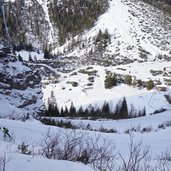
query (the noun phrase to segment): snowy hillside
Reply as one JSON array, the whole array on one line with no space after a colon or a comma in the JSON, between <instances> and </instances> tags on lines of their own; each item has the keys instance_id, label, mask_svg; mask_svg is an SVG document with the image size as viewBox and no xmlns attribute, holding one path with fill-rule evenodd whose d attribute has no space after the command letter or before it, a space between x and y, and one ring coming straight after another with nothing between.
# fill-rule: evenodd
<instances>
[{"instance_id":1,"label":"snowy hillside","mask_svg":"<svg viewBox=\"0 0 171 171\"><path fill-rule=\"evenodd\" d=\"M65 48L65 55L70 56L77 56L80 63L85 61L90 64L96 62L103 65L103 63L107 65L116 64L120 62L122 63L129 62L136 60L141 61L147 61L156 59L160 56L167 57L170 59L170 41L171 37L170 26L170 18L165 16L161 11L140 1L128 0L111 0L108 11L104 15L100 16L94 27L80 35L76 36L72 41L68 42L63 46L58 48L58 46L54 52L55 53L63 52ZM96 39L98 35L100 29L104 33L106 29L111 38L104 45L100 45L104 49L98 52L98 46L102 42L96 43ZM74 48L70 50L69 47L73 40L75 43ZM92 61L95 57L96 61ZM69 49L69 51L66 50Z\"/></svg>"},{"instance_id":2,"label":"snowy hillside","mask_svg":"<svg viewBox=\"0 0 171 171\"><path fill-rule=\"evenodd\" d=\"M131 75L135 79L141 79L146 81L151 79L157 82L160 81L164 84L168 85L166 81L170 79L170 75L165 74L170 71L171 62L147 62L145 63L135 63L127 65L121 65L114 67L105 67L95 66L83 67L66 74L59 73L60 76L56 77L52 77L51 80L44 80L43 83L44 102L47 103L47 100L51 95L52 90L57 100L58 107L70 107L72 101L78 109L81 105L85 107L90 104L94 106L103 106L104 101L108 101L111 106L113 110L117 102L125 96L127 99L129 108L132 104L138 109L142 109L144 106L146 109L148 114L158 109L167 107L168 109L169 105L164 96L164 94L171 94L170 86L168 86L166 92L162 92L158 91L154 88L153 90L149 91L145 88L139 88L135 86L129 86L124 84L120 84L110 89L106 89L104 85L104 81L108 70L112 73L119 74L124 76ZM150 71L161 71L160 75L155 75ZM74 82L78 84L74 88L73 84ZM53 83L56 79L57 83Z\"/></svg>"}]
</instances>

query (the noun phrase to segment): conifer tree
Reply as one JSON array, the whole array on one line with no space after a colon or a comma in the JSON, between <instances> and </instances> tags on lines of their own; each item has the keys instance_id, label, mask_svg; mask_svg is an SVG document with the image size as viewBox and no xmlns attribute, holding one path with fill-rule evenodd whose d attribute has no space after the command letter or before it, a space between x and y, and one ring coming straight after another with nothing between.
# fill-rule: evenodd
<instances>
[{"instance_id":1,"label":"conifer tree","mask_svg":"<svg viewBox=\"0 0 171 171\"><path fill-rule=\"evenodd\" d=\"M128 110L127 105L126 98L124 97L119 110L119 116L121 119L125 119L128 118Z\"/></svg>"},{"instance_id":2,"label":"conifer tree","mask_svg":"<svg viewBox=\"0 0 171 171\"><path fill-rule=\"evenodd\" d=\"M33 62L32 55L31 57L31 53L29 53L29 62Z\"/></svg>"},{"instance_id":3,"label":"conifer tree","mask_svg":"<svg viewBox=\"0 0 171 171\"><path fill-rule=\"evenodd\" d=\"M69 115L72 116L76 116L77 112L76 114L76 111L75 107L72 101L71 106L69 111Z\"/></svg>"},{"instance_id":4,"label":"conifer tree","mask_svg":"<svg viewBox=\"0 0 171 171\"><path fill-rule=\"evenodd\" d=\"M69 115L69 112L67 106L65 106L65 109L63 115L64 117ZM61 114L61 116L62 116L62 115Z\"/></svg>"},{"instance_id":5,"label":"conifer tree","mask_svg":"<svg viewBox=\"0 0 171 171\"><path fill-rule=\"evenodd\" d=\"M23 59L19 53L18 55L18 60L21 62L23 62Z\"/></svg>"},{"instance_id":6,"label":"conifer tree","mask_svg":"<svg viewBox=\"0 0 171 171\"><path fill-rule=\"evenodd\" d=\"M110 114L110 109L109 104L105 101L102 107L102 115L106 115L106 116Z\"/></svg>"},{"instance_id":7,"label":"conifer tree","mask_svg":"<svg viewBox=\"0 0 171 171\"><path fill-rule=\"evenodd\" d=\"M46 45L44 49L44 58L47 59L51 58L50 52L49 51L47 45Z\"/></svg>"},{"instance_id":8,"label":"conifer tree","mask_svg":"<svg viewBox=\"0 0 171 171\"><path fill-rule=\"evenodd\" d=\"M82 117L83 115L84 117L84 111L82 106L81 105L77 112L77 115Z\"/></svg>"}]
</instances>

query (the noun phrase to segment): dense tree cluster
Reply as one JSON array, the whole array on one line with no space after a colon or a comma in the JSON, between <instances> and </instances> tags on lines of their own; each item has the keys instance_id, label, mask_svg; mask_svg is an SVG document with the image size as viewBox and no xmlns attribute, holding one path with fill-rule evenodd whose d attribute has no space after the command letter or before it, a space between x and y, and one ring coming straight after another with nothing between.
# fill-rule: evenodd
<instances>
[{"instance_id":1,"label":"dense tree cluster","mask_svg":"<svg viewBox=\"0 0 171 171\"><path fill-rule=\"evenodd\" d=\"M22 22L17 22L21 20L21 11L24 4L24 1L22 0L18 0L15 2L10 2L12 1L4 2L4 12L1 7L0 10L0 38L6 38L3 40L7 40L7 36L8 36L6 32L5 24L3 18L4 16L2 15L5 15L6 22L8 29L9 35L11 39L11 42L9 43L19 42L17 41L24 42L25 42L25 36L23 31L22 33L23 27ZM17 40L15 39L16 37L17 39Z\"/></svg>"},{"instance_id":2,"label":"dense tree cluster","mask_svg":"<svg viewBox=\"0 0 171 171\"><path fill-rule=\"evenodd\" d=\"M51 19L52 22L56 25L59 30L59 43L62 45L65 41L67 37L69 39L72 35L72 37L93 26L94 23L101 14L104 13L108 6L108 2L105 0L95 0L91 1L87 0L63 0L60 4L58 0L54 1L49 4L49 12Z\"/></svg>"}]
</instances>

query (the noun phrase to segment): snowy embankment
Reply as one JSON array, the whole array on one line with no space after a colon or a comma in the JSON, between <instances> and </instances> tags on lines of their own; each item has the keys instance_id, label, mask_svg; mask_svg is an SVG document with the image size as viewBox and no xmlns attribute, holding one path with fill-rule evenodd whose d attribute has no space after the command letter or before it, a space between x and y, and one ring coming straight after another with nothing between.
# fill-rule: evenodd
<instances>
[{"instance_id":1,"label":"snowy embankment","mask_svg":"<svg viewBox=\"0 0 171 171\"><path fill-rule=\"evenodd\" d=\"M52 118L59 121L64 120L62 121L66 122L70 121L73 125L77 125L78 127L86 129L87 125L89 125L89 129L95 130L99 130L103 128L109 130L115 130L117 134L124 134L129 133L128 130L133 130L134 132L138 132L141 134L145 133L147 131L142 129L149 129L149 132L155 132L160 131L160 129L165 129L165 127L161 128L158 128L161 126L159 125L164 125L168 123L168 127L171 126L171 110L168 110L168 111L161 113L147 116L138 118L135 118L123 120L108 120L100 119L95 121L89 120L85 120L81 119L81 120L74 118L76 119L62 118Z\"/></svg>"}]
</instances>

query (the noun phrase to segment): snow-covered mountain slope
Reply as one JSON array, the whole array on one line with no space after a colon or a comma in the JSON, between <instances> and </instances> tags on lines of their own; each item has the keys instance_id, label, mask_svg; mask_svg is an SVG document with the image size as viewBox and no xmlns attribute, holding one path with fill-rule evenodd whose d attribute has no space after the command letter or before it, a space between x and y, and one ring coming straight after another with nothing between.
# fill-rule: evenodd
<instances>
[{"instance_id":1,"label":"snow-covered mountain slope","mask_svg":"<svg viewBox=\"0 0 171 171\"><path fill-rule=\"evenodd\" d=\"M84 15L88 15L86 10L92 6L93 2L89 1L83 2L78 0L71 2L67 0L63 1L39 0L34 1L30 0L26 0L23 2L19 0L9 3L5 2L5 13L0 12L0 38L4 41L6 41L7 36L5 31L3 18L5 15L6 21L7 29L12 38L11 42L17 45L21 44L28 45L32 44L35 47L47 48L55 54L66 56L76 56L79 63L100 64L107 65L133 62L134 60L145 61L161 58L170 60L171 18L160 10L141 1L131 0L110 0L108 5L104 0L96 0L96 4L102 4L98 7L98 11L94 6L95 16L86 16L85 23L91 21L88 25L84 27L82 21L84 19ZM79 29L79 16L81 25ZM98 15L95 14L101 11ZM87 21L89 17L91 18Z\"/></svg>"},{"instance_id":2,"label":"snow-covered mountain slope","mask_svg":"<svg viewBox=\"0 0 171 171\"><path fill-rule=\"evenodd\" d=\"M135 100L133 96L137 96L147 97L148 100L140 100L136 107L139 108L146 106L150 113L154 110L149 108L147 103L154 92L148 92L145 90L138 90L124 85L118 86L110 90L106 90L104 87L104 82L106 74L106 70L123 75L130 75L135 78L138 79L146 80L150 78L156 81L160 81L163 83L169 84L170 76L170 45L171 33L169 28L170 26L170 18L155 8L140 1L128 0L111 0L109 3L109 8L104 14L100 16L93 27L74 37L74 39L68 40L64 45L60 47L56 44L57 48L54 52L60 52L65 51L65 53L58 56L53 60L45 60L43 57L43 52L38 54L33 52L20 51L17 55L20 54L24 60L28 60L30 54L37 57L37 60L43 60L31 65L34 71L40 71L42 77L38 80L42 79L43 84L46 84L42 89L44 93L44 102L46 103L51 91L54 90L59 107L60 106L70 105L72 100L77 107L81 105L87 105L91 103L96 104L97 102L101 104L106 100L111 101L115 101L114 103L124 96L130 97L130 105ZM50 1L35 1L25 0L23 7L21 4L21 13L25 20L25 25L32 22L36 17L40 20L40 12L44 17L40 30L32 23L33 29L28 24L28 29L26 35L29 37L30 41L36 43L33 38L36 34L38 30L48 39L47 42L53 40L58 40L53 38L53 33L58 35L57 27L51 22L51 17L49 11ZM1 87L8 87L8 89L12 89L12 96L20 99L19 101L11 100L9 93L3 93L3 103L0 104L7 104L7 101L12 101L8 105L12 112L14 106L20 107L27 105L23 103L22 99L27 99L29 102L35 96L28 97L31 93L33 89L26 86L23 90L21 85L19 83L20 88L16 90L13 90L14 87L8 84L2 76ZM10 63L5 66L2 61L1 67L5 69L5 75L9 73L10 77L16 76L23 77L23 73L29 72L30 66L29 61L26 66L19 62ZM80 65L97 64L108 66L107 68L103 67L96 67L93 69L98 71L95 78L81 73L76 70L68 74L62 74L57 71L69 71L76 68ZM30 14L34 11L32 15L25 15L23 9L29 10L27 9L31 8ZM156 103L155 106L159 105L158 108L166 105L163 97L164 103ZM35 77L38 75L31 70L30 69L31 77ZM73 87L72 84L73 80L78 83L78 87ZM47 76L54 84L48 84L46 80ZM131 63L133 64L125 65L120 65L113 68L111 65L124 64ZM18 71L15 75L15 68L19 69L22 65L23 70ZM42 102L42 96L41 93L38 97L41 105ZM39 95L40 88L33 88ZM40 9L39 13L36 15L34 9ZM71 75L75 72L78 72L77 75ZM79 98L74 94L80 94ZM101 35L99 36L99 30L101 30ZM108 34L103 35L106 30ZM111 97L112 93L116 97ZM6 14L8 19L11 17ZM154 61L152 62L146 62L144 61ZM138 106L141 102L142 106ZM20 95L24 93L24 96ZM157 76L155 75L157 71ZM56 83L58 81L61 83Z\"/></svg>"},{"instance_id":3,"label":"snow-covered mountain slope","mask_svg":"<svg viewBox=\"0 0 171 171\"><path fill-rule=\"evenodd\" d=\"M45 171L49 170L74 171L93 171L90 165L85 166L76 160L76 163L60 160L47 159L42 150L43 135L50 131L53 137L57 134L63 137L67 134L68 139L72 136L72 132L76 136L83 134L84 136L88 135L94 139L98 134L103 138L109 138L110 142L115 145L116 149L111 150L112 153L122 153L127 158L129 155L129 148L130 138L129 133L133 133L133 137L136 142L143 141L143 144L149 146L152 159L152 163L157 161L156 156L167 150L170 152L171 110L171 104L169 104L164 95L171 95L171 18L161 11L141 1L135 0L109 0L109 5L106 5L106 0L88 0L84 1L80 0L13 0L11 1L5 0L5 10L0 10L0 128L0 168L1 166L1 157L6 157L10 159L6 164L6 171L33 171L38 170ZM111 120L107 119L91 120L79 120L79 118L70 118L58 117L51 119L64 123L65 121L76 126L74 130L44 125L27 114L31 114L38 119L42 119L45 112L45 106L52 94L54 95L59 109L71 106L72 101L77 110L81 105L84 109L88 107L101 108L105 101L109 102L110 110L114 111L119 101L126 97L128 111L141 111L145 108L146 112L146 116L121 120ZM117 79L117 85L109 89L105 88L105 78L115 75ZM150 90L146 90L147 81L152 79L155 85L162 84L166 91L158 91L156 87ZM100 1L107 6L101 9L98 5L93 17L86 15L91 11L86 11L89 7L96 6ZM24 141L26 147L32 150L32 155L23 155L19 148ZM52 59L45 59L42 49L52 51L56 56ZM12 138L3 137L3 127L8 128ZM86 17L85 23L88 23L88 27L81 27L78 31L78 18L81 23ZM9 45L15 44L13 50L19 50L19 52L13 53L8 49ZM59 146L64 151L64 141L61 141ZM36 48L37 52L33 52L30 43ZM11 40L7 40L7 32L11 36ZM131 84L125 79L131 77ZM137 84L141 79L141 86ZM75 18L75 14L80 17ZM61 151L58 147L57 152ZM105 170L99 167L99 170ZM79 8L77 4L81 4ZM97 16L97 11L100 11ZM116 164L121 161L113 163Z\"/></svg>"},{"instance_id":4,"label":"snow-covered mountain slope","mask_svg":"<svg viewBox=\"0 0 171 171\"><path fill-rule=\"evenodd\" d=\"M122 63L128 63L135 60L141 61L145 61L157 59L160 56L167 57L170 61L170 51L171 43L170 45L171 35L171 18L166 16L166 15L157 9L140 1L130 0L110 0L109 3L109 8L106 13L100 16L94 27L86 31L81 35L75 37L73 47L70 51L69 47L73 40L72 40L61 47L57 47L53 53L62 52L64 48L65 54L69 56L77 56L80 63L85 61L87 63L95 63L107 65ZM101 43L96 41L100 29L104 33L106 29L110 36L110 40L105 40L105 43L103 39ZM99 50L99 45L100 47L100 53ZM69 49L69 51L66 50Z\"/></svg>"}]
</instances>

